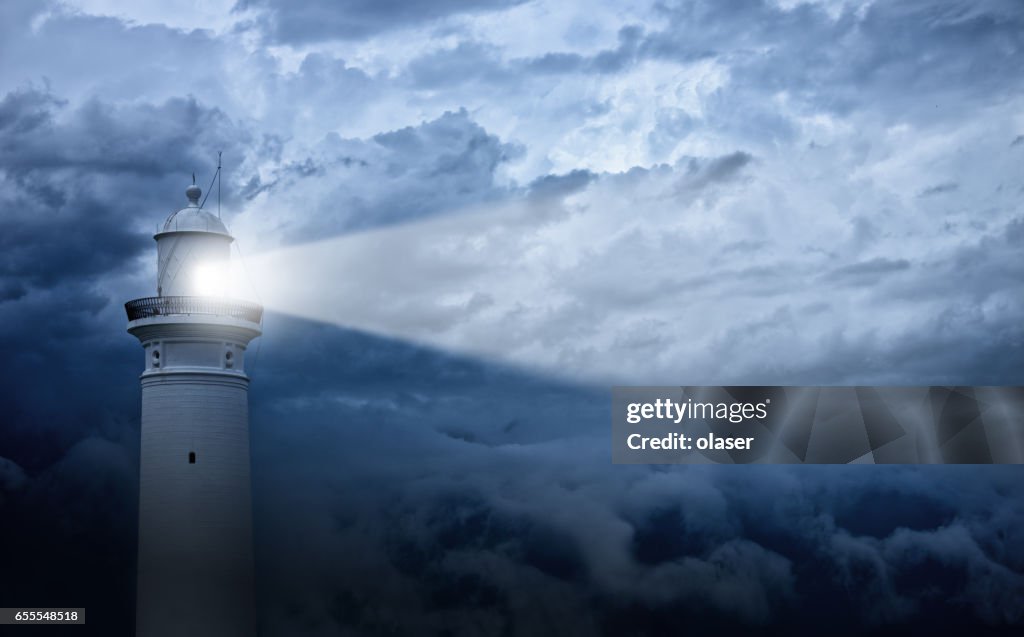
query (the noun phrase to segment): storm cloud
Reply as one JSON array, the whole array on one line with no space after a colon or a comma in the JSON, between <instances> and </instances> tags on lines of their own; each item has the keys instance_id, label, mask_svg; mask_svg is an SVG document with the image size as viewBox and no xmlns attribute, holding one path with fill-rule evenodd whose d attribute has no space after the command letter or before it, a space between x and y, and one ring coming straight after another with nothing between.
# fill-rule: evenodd
<instances>
[{"instance_id":1,"label":"storm cloud","mask_svg":"<svg viewBox=\"0 0 1024 637\"><path fill-rule=\"evenodd\" d=\"M268 10L261 14L264 28L273 39L294 44L320 40L345 39L360 39L372 36L380 32L402 27L432 22L450 15L496 10L514 5L526 0L448 0L426 3L406 3L398 1L381 1L352 0L340 3L321 0L304 0L300 2L281 2L274 0L241 0L234 8L239 11L256 7Z\"/></svg>"}]
</instances>

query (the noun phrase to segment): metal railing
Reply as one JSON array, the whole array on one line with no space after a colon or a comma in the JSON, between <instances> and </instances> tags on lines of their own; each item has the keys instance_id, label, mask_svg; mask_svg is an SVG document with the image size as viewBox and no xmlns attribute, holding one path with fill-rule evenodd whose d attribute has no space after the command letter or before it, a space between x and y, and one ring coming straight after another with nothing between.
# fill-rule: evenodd
<instances>
[{"instance_id":1,"label":"metal railing","mask_svg":"<svg viewBox=\"0 0 1024 637\"><path fill-rule=\"evenodd\" d=\"M167 315L208 315L228 317L261 323L263 311L263 307L256 303L245 301L212 297L194 296L163 296L136 299L126 303L125 308L129 321Z\"/></svg>"}]
</instances>

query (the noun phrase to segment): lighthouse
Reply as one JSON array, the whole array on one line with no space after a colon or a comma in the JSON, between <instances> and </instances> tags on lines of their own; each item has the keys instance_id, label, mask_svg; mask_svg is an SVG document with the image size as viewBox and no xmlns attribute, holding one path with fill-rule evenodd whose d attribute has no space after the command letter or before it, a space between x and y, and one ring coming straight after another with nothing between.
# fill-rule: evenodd
<instances>
[{"instance_id":1,"label":"lighthouse","mask_svg":"<svg viewBox=\"0 0 1024 637\"><path fill-rule=\"evenodd\" d=\"M127 302L128 331L143 344L145 365L141 377L141 433L137 609L136 625L138 637L247 636L255 634L248 397L249 379L245 371L245 353L250 342L261 334L262 306L228 297L227 283L232 237L219 218L200 207L201 189L194 184L186 189L187 206L169 216L155 235L158 259L156 295Z\"/></svg>"}]
</instances>

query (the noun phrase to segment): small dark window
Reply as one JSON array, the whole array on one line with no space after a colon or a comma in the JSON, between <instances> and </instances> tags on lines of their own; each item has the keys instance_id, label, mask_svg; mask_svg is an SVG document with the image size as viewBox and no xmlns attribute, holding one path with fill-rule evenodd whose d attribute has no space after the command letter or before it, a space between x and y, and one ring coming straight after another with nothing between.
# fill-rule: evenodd
<instances>
[{"instance_id":1,"label":"small dark window","mask_svg":"<svg viewBox=\"0 0 1024 637\"><path fill-rule=\"evenodd\" d=\"M195 452L189 452L188 456L188 460L189 464L195 464L196 460L196 456Z\"/></svg>"}]
</instances>

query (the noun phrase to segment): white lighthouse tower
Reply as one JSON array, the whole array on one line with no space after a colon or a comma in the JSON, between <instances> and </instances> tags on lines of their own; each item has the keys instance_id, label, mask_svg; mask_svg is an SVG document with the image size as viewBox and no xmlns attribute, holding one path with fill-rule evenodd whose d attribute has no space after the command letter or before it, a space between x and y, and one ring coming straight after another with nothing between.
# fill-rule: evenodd
<instances>
[{"instance_id":1,"label":"white lighthouse tower","mask_svg":"<svg viewBox=\"0 0 1024 637\"><path fill-rule=\"evenodd\" d=\"M248 409L248 379L243 366L248 343L261 334L262 306L226 297L231 236L220 219L199 207L200 189L194 184L186 190L189 205L170 216L156 235L158 258L157 295L127 302L128 331L139 339L145 351L145 369L141 376L142 394L137 619L138 637L254 636L254 597Z\"/></svg>"}]
</instances>

